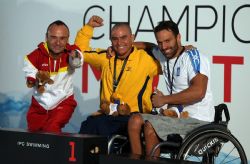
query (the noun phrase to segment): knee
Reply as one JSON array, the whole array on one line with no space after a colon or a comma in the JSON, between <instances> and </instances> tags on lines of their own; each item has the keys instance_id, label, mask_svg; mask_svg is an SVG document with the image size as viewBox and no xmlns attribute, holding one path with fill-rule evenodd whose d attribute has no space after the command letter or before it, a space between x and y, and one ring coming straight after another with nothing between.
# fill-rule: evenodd
<instances>
[{"instance_id":1,"label":"knee","mask_svg":"<svg viewBox=\"0 0 250 164\"><path fill-rule=\"evenodd\" d=\"M146 121L144 127L144 135L147 136L155 135L155 131L152 125L149 121Z\"/></svg>"},{"instance_id":2,"label":"knee","mask_svg":"<svg viewBox=\"0 0 250 164\"><path fill-rule=\"evenodd\" d=\"M130 130L134 130L141 129L142 125L143 127L144 121L140 114L135 114L131 116L128 122L128 129Z\"/></svg>"}]
</instances>

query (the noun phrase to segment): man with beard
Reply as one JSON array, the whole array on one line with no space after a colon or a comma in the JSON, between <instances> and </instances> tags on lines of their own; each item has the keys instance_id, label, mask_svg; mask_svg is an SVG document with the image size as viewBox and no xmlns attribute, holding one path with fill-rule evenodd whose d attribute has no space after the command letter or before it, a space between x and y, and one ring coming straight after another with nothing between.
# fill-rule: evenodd
<instances>
[{"instance_id":1,"label":"man with beard","mask_svg":"<svg viewBox=\"0 0 250 164\"><path fill-rule=\"evenodd\" d=\"M128 130L131 148L133 154L142 154L141 133L142 129L144 132L146 151L146 155L149 155L153 147L161 141L167 139L168 134L179 134L183 136L193 129L209 122L213 121L214 113L212 94L210 88L210 69L209 62L205 55L201 54L198 50L193 50L184 52L184 48L181 44L181 36L177 24L172 21L163 21L156 26L154 31L158 47L154 47L152 51L154 55L161 64L167 88L167 94L165 95L157 89L152 97L152 103L154 107L160 108L165 105L166 107L174 109L179 116L182 111L188 112L189 116L188 118L175 118L163 116L162 113L158 115L144 114L136 114L130 117L128 125ZM158 149L155 154L155 156L160 156L160 150Z\"/></svg>"}]
</instances>

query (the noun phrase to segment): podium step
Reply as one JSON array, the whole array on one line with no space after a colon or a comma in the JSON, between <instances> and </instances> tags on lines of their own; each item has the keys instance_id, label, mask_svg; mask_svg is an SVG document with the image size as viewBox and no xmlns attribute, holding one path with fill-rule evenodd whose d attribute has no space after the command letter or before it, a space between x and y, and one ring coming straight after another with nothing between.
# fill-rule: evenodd
<instances>
[{"instance_id":1,"label":"podium step","mask_svg":"<svg viewBox=\"0 0 250 164\"><path fill-rule=\"evenodd\" d=\"M0 127L0 163L3 164L67 164L71 163L78 164L98 164L99 154L107 154L107 145L108 141L106 137L91 135L72 134L66 133L59 134L43 133L33 133L23 130L1 129Z\"/></svg>"}]
</instances>

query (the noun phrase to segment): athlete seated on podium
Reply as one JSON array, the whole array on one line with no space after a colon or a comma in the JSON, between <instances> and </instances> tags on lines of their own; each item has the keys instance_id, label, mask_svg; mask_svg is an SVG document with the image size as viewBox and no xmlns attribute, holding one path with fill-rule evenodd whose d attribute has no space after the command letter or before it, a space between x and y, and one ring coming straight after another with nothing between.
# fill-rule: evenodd
<instances>
[{"instance_id":1,"label":"athlete seated on podium","mask_svg":"<svg viewBox=\"0 0 250 164\"><path fill-rule=\"evenodd\" d=\"M185 48L181 45L181 36L177 24L171 21L163 21L154 29L155 35L158 45L158 47L153 48L153 54L160 62L163 69L163 73L167 88L167 94L165 95L157 89L156 93L152 97L153 106L159 108L166 104L169 106L174 106L179 110L187 111L189 114L189 118L174 118L160 115L136 114L131 117L128 124L128 130L131 148L133 154L141 154L143 153L141 141L141 132L144 131L146 151L146 155L149 155L153 147L158 144L162 140L166 140L169 134L176 134L185 135L190 131L197 127L207 123L213 121L214 115L213 99L210 84L210 69L209 62L206 55L202 54L198 50L184 51ZM154 156L159 156L160 152L158 149Z\"/></svg>"},{"instance_id":2,"label":"athlete seated on podium","mask_svg":"<svg viewBox=\"0 0 250 164\"><path fill-rule=\"evenodd\" d=\"M153 77L161 72L159 63L144 50L139 50L133 46L134 38L130 26L126 23L119 23L113 26L110 37L112 48L115 53L115 55L109 58L106 50L96 49L92 49L89 45L95 27L99 27L103 25L103 19L98 16L92 16L86 25L81 28L77 34L75 41L75 44L82 50L84 61L94 67L101 71L101 87L100 98L101 102L110 102L118 97L123 102L119 102L128 104L131 110L131 115L138 112L143 113L150 113L152 108L150 97L152 93L152 83ZM96 134L110 137L114 134L127 134L127 124L130 116L115 116L102 114L102 115L95 116L91 115L86 120L82 122L79 133L88 134ZM116 100L111 102L117 102Z\"/></svg>"}]
</instances>

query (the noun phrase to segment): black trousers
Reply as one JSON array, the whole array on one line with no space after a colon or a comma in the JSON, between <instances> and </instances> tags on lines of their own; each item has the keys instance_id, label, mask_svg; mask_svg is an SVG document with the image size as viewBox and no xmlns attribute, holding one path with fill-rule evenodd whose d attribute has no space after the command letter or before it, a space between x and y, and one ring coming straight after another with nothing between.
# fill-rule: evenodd
<instances>
[{"instance_id":1,"label":"black trousers","mask_svg":"<svg viewBox=\"0 0 250 164\"><path fill-rule=\"evenodd\" d=\"M109 138L114 134L128 135L127 134L127 127L128 121L130 116L120 116L104 115L101 115L97 116L89 116L86 120L81 123L81 127L79 133L84 134L92 134L106 136Z\"/></svg>"}]
</instances>

